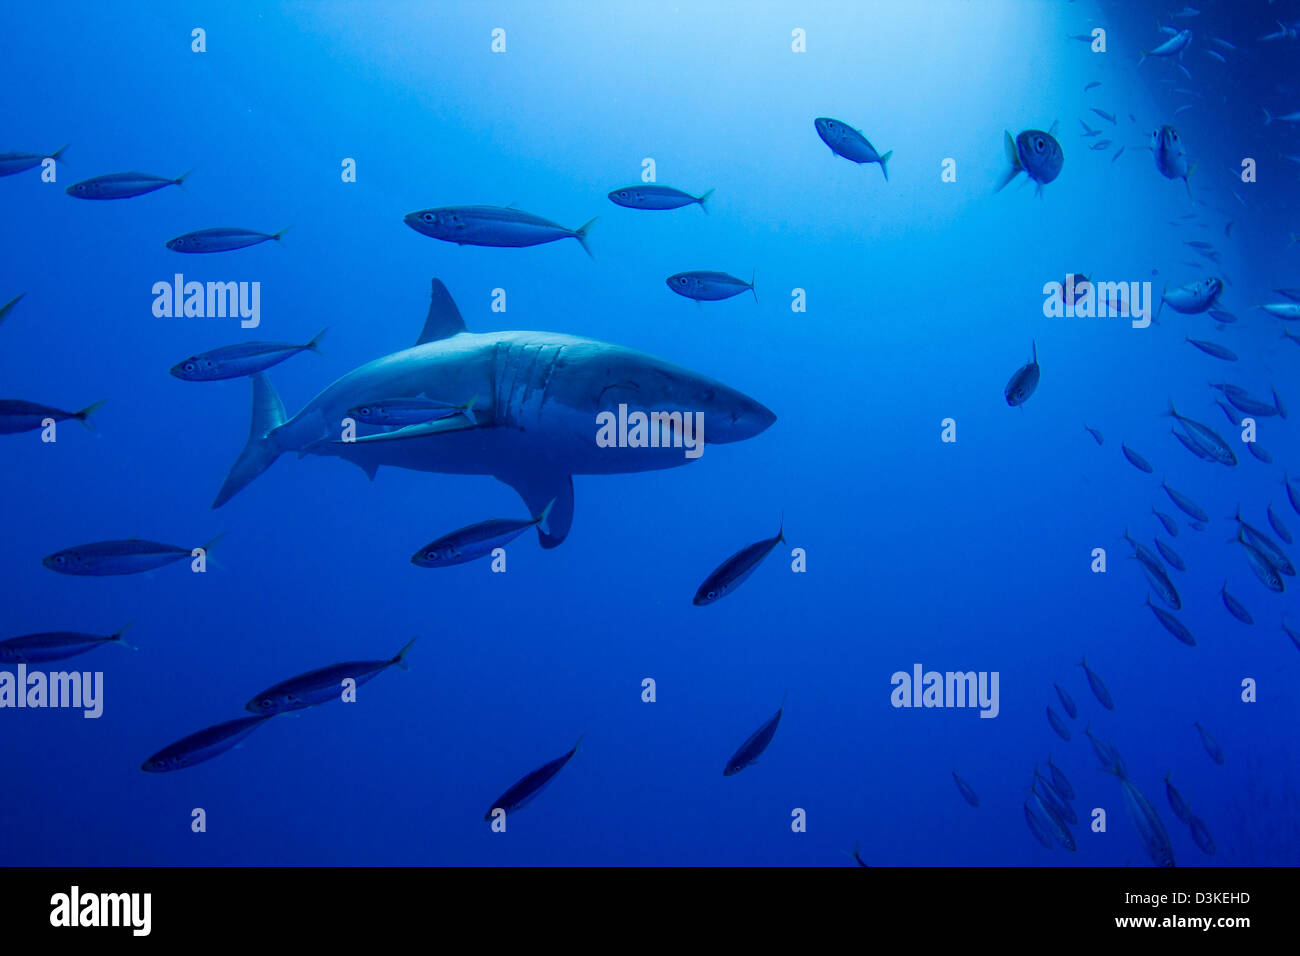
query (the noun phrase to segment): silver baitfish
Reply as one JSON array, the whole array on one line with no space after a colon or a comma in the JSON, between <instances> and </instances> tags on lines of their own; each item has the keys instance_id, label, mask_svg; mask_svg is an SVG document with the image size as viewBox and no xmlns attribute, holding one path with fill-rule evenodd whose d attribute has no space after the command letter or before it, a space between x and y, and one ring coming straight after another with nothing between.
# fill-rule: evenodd
<instances>
[{"instance_id":1,"label":"silver baitfish","mask_svg":"<svg viewBox=\"0 0 1300 956\"><path fill-rule=\"evenodd\" d=\"M768 747L775 733L783 712L784 701L776 713L748 738L733 754L724 767L723 776L732 776L756 762L758 758Z\"/></svg>"},{"instance_id":2,"label":"silver baitfish","mask_svg":"<svg viewBox=\"0 0 1300 956\"><path fill-rule=\"evenodd\" d=\"M38 403L13 399L0 400L0 434L10 434L44 428L47 420L59 421L74 420L81 422L88 430L94 431L89 418L103 405L104 399L96 402L78 411L68 411Z\"/></svg>"},{"instance_id":3,"label":"silver baitfish","mask_svg":"<svg viewBox=\"0 0 1300 956\"><path fill-rule=\"evenodd\" d=\"M692 204L698 204L704 212L708 212L706 202L715 190L709 189L698 197L674 188L653 184L642 184L613 190L608 194L608 198L616 204L627 208L649 210L669 210Z\"/></svg>"},{"instance_id":4,"label":"silver baitfish","mask_svg":"<svg viewBox=\"0 0 1300 956\"><path fill-rule=\"evenodd\" d=\"M187 381L214 381L248 376L267 369L301 352L308 351L320 354L319 344L327 329L323 330L307 343L299 344L276 342L248 342L219 348L192 356L173 366L169 371L174 377Z\"/></svg>"},{"instance_id":5,"label":"silver baitfish","mask_svg":"<svg viewBox=\"0 0 1300 956\"><path fill-rule=\"evenodd\" d=\"M692 599L695 606L704 606L714 603L738 588L778 544L784 541L783 520L778 535L747 546L731 556L707 576Z\"/></svg>"},{"instance_id":6,"label":"silver baitfish","mask_svg":"<svg viewBox=\"0 0 1300 956\"><path fill-rule=\"evenodd\" d=\"M140 769L148 772L169 772L193 766L211 759L235 747L250 734L264 724L268 718L259 716L239 718L206 728L182 739L164 748L145 760Z\"/></svg>"},{"instance_id":7,"label":"silver baitfish","mask_svg":"<svg viewBox=\"0 0 1300 956\"><path fill-rule=\"evenodd\" d=\"M138 172L127 172L96 177L68 186L65 193L74 198L90 200L110 200L130 198L150 193L170 185L181 185L189 172L175 178L166 178Z\"/></svg>"},{"instance_id":8,"label":"silver baitfish","mask_svg":"<svg viewBox=\"0 0 1300 956\"><path fill-rule=\"evenodd\" d=\"M554 498L539 515L530 519L490 519L450 533L436 539L415 553L410 562L424 568L445 567L466 563L488 555L495 549L503 546L518 537L531 527L541 527L544 532L548 529L547 520L555 502Z\"/></svg>"},{"instance_id":9,"label":"silver baitfish","mask_svg":"<svg viewBox=\"0 0 1300 956\"><path fill-rule=\"evenodd\" d=\"M42 562L49 570L76 576L107 576L132 574L146 572L183 559L192 557L199 548L184 548L158 542L134 538L91 543L66 549L45 557ZM221 534L201 546L202 552L209 555Z\"/></svg>"},{"instance_id":10,"label":"silver baitfish","mask_svg":"<svg viewBox=\"0 0 1300 956\"><path fill-rule=\"evenodd\" d=\"M250 699L244 708L251 713L267 716L298 710L335 700L340 699L344 680L351 680L357 688L388 668L395 666L403 670L407 669L406 656L417 638L413 638L391 659L344 662L313 670L273 685Z\"/></svg>"},{"instance_id":11,"label":"silver baitfish","mask_svg":"<svg viewBox=\"0 0 1300 956\"><path fill-rule=\"evenodd\" d=\"M167 241L164 245L172 251L189 254L203 254L237 250L272 240L280 241L288 227L272 234L232 227L216 227L184 234Z\"/></svg>"},{"instance_id":12,"label":"silver baitfish","mask_svg":"<svg viewBox=\"0 0 1300 956\"><path fill-rule=\"evenodd\" d=\"M590 257L591 253L586 241L588 233L596 218L575 229L570 229L524 211L506 207L484 206L430 208L410 213L403 218L406 224L421 235L461 245L516 248L532 246L568 238L575 238Z\"/></svg>"}]
</instances>

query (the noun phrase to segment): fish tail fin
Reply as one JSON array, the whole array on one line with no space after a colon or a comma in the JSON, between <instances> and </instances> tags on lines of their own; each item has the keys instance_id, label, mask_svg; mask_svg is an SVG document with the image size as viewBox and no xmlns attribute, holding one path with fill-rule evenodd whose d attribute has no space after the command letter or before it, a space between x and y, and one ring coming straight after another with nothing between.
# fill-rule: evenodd
<instances>
[{"instance_id":1,"label":"fish tail fin","mask_svg":"<svg viewBox=\"0 0 1300 956\"><path fill-rule=\"evenodd\" d=\"M90 417L102 406L106 400L99 400L75 413L74 417L83 424L84 427L93 434L97 434Z\"/></svg>"},{"instance_id":2,"label":"fish tail fin","mask_svg":"<svg viewBox=\"0 0 1300 956\"><path fill-rule=\"evenodd\" d=\"M783 512L782 512L777 541L780 542L785 542L783 530L784 520L784 516Z\"/></svg>"},{"instance_id":3,"label":"fish tail fin","mask_svg":"<svg viewBox=\"0 0 1300 956\"><path fill-rule=\"evenodd\" d=\"M126 647L132 650L138 650L138 647L127 642L124 638L125 633L133 627L136 622L132 620L108 637L110 641L121 644Z\"/></svg>"},{"instance_id":4,"label":"fish tail fin","mask_svg":"<svg viewBox=\"0 0 1300 956\"><path fill-rule=\"evenodd\" d=\"M1038 362L1036 352L1036 340L1031 340L1032 354L1032 358L1035 365Z\"/></svg>"},{"instance_id":5,"label":"fish tail fin","mask_svg":"<svg viewBox=\"0 0 1300 956\"><path fill-rule=\"evenodd\" d=\"M696 200L705 214L708 214L707 201L715 191L713 187L701 194Z\"/></svg>"},{"instance_id":6,"label":"fish tail fin","mask_svg":"<svg viewBox=\"0 0 1300 956\"><path fill-rule=\"evenodd\" d=\"M548 535L550 534L549 525L549 517L552 509L558 499L552 498L541 512L533 519L533 523L537 525L541 531Z\"/></svg>"},{"instance_id":7,"label":"fish tail fin","mask_svg":"<svg viewBox=\"0 0 1300 956\"><path fill-rule=\"evenodd\" d=\"M403 670L407 670L406 656L413 645L418 638L418 636L408 641L400 651L391 659L390 664L394 665Z\"/></svg>"},{"instance_id":8,"label":"fish tail fin","mask_svg":"<svg viewBox=\"0 0 1300 956\"><path fill-rule=\"evenodd\" d=\"M252 375L253 399L250 432L247 442L230 471L212 506L216 508L220 507L270 466L282 454L272 432L286 421L282 402L264 372Z\"/></svg>"},{"instance_id":9,"label":"fish tail fin","mask_svg":"<svg viewBox=\"0 0 1300 956\"><path fill-rule=\"evenodd\" d=\"M461 413L474 425L479 424L473 410L478 397L477 393L469 400L460 407Z\"/></svg>"},{"instance_id":10,"label":"fish tail fin","mask_svg":"<svg viewBox=\"0 0 1300 956\"><path fill-rule=\"evenodd\" d=\"M1010 167L1003 175L999 183L995 188L994 193L999 192L1009 184L1023 169L1019 157L1015 142L1009 131L1004 131L1004 148Z\"/></svg>"},{"instance_id":11,"label":"fish tail fin","mask_svg":"<svg viewBox=\"0 0 1300 956\"><path fill-rule=\"evenodd\" d=\"M217 544L224 536L224 532L218 534L200 546L198 550L202 550L205 565L210 565L215 568L221 568L222 564L215 559L214 552Z\"/></svg>"},{"instance_id":12,"label":"fish tail fin","mask_svg":"<svg viewBox=\"0 0 1300 956\"><path fill-rule=\"evenodd\" d=\"M1190 200L1195 200L1190 187L1190 177L1194 172L1196 168L1194 164L1188 171L1186 175L1183 177L1186 190Z\"/></svg>"},{"instance_id":13,"label":"fish tail fin","mask_svg":"<svg viewBox=\"0 0 1300 956\"><path fill-rule=\"evenodd\" d=\"M588 256L594 260L594 256L586 242L588 236L589 230L599 217L594 217L582 226L575 230L574 235L577 239Z\"/></svg>"},{"instance_id":14,"label":"fish tail fin","mask_svg":"<svg viewBox=\"0 0 1300 956\"><path fill-rule=\"evenodd\" d=\"M305 348L318 354L323 354L319 346L321 340L328 331L330 327L324 327L305 347Z\"/></svg>"},{"instance_id":15,"label":"fish tail fin","mask_svg":"<svg viewBox=\"0 0 1300 956\"><path fill-rule=\"evenodd\" d=\"M184 188L184 180L194 171L191 169L186 171L171 181L174 184Z\"/></svg>"},{"instance_id":16,"label":"fish tail fin","mask_svg":"<svg viewBox=\"0 0 1300 956\"><path fill-rule=\"evenodd\" d=\"M585 737L585 732L579 736L572 749L570 753L576 754L582 741Z\"/></svg>"},{"instance_id":17,"label":"fish tail fin","mask_svg":"<svg viewBox=\"0 0 1300 956\"><path fill-rule=\"evenodd\" d=\"M751 272L751 282L749 285L750 290L757 305L758 302L756 292L756 270L752 269Z\"/></svg>"},{"instance_id":18,"label":"fish tail fin","mask_svg":"<svg viewBox=\"0 0 1300 956\"><path fill-rule=\"evenodd\" d=\"M61 161L62 156L68 147L68 144L66 144L51 154L49 158L54 159L56 162Z\"/></svg>"},{"instance_id":19,"label":"fish tail fin","mask_svg":"<svg viewBox=\"0 0 1300 956\"><path fill-rule=\"evenodd\" d=\"M1265 118L1265 126L1271 125L1273 118L1271 113L1267 108L1261 107L1263 113Z\"/></svg>"},{"instance_id":20,"label":"fish tail fin","mask_svg":"<svg viewBox=\"0 0 1300 956\"><path fill-rule=\"evenodd\" d=\"M1162 311L1168 289L1168 283L1166 280L1162 293L1160 301L1158 305L1154 319L1158 320Z\"/></svg>"},{"instance_id":21,"label":"fish tail fin","mask_svg":"<svg viewBox=\"0 0 1300 956\"><path fill-rule=\"evenodd\" d=\"M1149 51L1141 50L1138 65L1140 67L1147 57Z\"/></svg>"},{"instance_id":22,"label":"fish tail fin","mask_svg":"<svg viewBox=\"0 0 1300 956\"><path fill-rule=\"evenodd\" d=\"M887 162L892 156L894 151L890 150L880 156L880 162L886 183L889 180Z\"/></svg>"},{"instance_id":23,"label":"fish tail fin","mask_svg":"<svg viewBox=\"0 0 1300 956\"><path fill-rule=\"evenodd\" d=\"M287 226L272 235L271 238L274 240L282 242L282 236L293 227Z\"/></svg>"}]
</instances>

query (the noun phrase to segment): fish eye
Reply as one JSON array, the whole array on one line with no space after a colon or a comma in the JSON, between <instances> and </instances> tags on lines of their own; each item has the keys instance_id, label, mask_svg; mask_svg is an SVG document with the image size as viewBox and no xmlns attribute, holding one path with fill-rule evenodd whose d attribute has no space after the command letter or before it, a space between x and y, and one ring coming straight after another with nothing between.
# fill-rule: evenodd
<instances>
[{"instance_id":1,"label":"fish eye","mask_svg":"<svg viewBox=\"0 0 1300 956\"><path fill-rule=\"evenodd\" d=\"M438 552L435 550L430 550L425 553L426 560L436 560L438 556Z\"/></svg>"},{"instance_id":2,"label":"fish eye","mask_svg":"<svg viewBox=\"0 0 1300 956\"><path fill-rule=\"evenodd\" d=\"M63 555L58 555L54 558L55 564L62 564L66 563L66 557Z\"/></svg>"},{"instance_id":3,"label":"fish eye","mask_svg":"<svg viewBox=\"0 0 1300 956\"><path fill-rule=\"evenodd\" d=\"M717 595L716 591L711 590L707 593L706 597L711 600L715 599Z\"/></svg>"},{"instance_id":4,"label":"fish eye","mask_svg":"<svg viewBox=\"0 0 1300 956\"><path fill-rule=\"evenodd\" d=\"M425 222L433 222L435 217L432 213L425 212L422 217Z\"/></svg>"},{"instance_id":5,"label":"fish eye","mask_svg":"<svg viewBox=\"0 0 1300 956\"><path fill-rule=\"evenodd\" d=\"M1038 149L1043 149L1045 145L1045 142L1041 137L1036 140L1036 144Z\"/></svg>"},{"instance_id":6,"label":"fish eye","mask_svg":"<svg viewBox=\"0 0 1300 956\"><path fill-rule=\"evenodd\" d=\"M192 372L195 370L195 363L191 361L192 362L186 362L184 366L185 371Z\"/></svg>"},{"instance_id":7,"label":"fish eye","mask_svg":"<svg viewBox=\"0 0 1300 956\"><path fill-rule=\"evenodd\" d=\"M263 709L270 709L273 705L274 701L268 698L261 701L261 705Z\"/></svg>"},{"instance_id":8,"label":"fish eye","mask_svg":"<svg viewBox=\"0 0 1300 956\"><path fill-rule=\"evenodd\" d=\"M359 409L359 413L363 415L370 415L370 407L363 407Z\"/></svg>"}]
</instances>

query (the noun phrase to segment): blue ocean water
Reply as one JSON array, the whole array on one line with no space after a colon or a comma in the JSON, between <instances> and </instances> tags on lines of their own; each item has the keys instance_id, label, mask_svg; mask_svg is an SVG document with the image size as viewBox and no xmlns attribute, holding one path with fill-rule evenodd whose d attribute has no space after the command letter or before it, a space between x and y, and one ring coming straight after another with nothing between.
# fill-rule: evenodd
<instances>
[{"instance_id":1,"label":"blue ocean water","mask_svg":"<svg viewBox=\"0 0 1300 956\"><path fill-rule=\"evenodd\" d=\"M1297 127L1279 118L1300 108L1292 37L1257 39L1300 18L1300 3L1207 3L1185 18L1170 3L898 2L835 4L328 3L143 5L132 15L97 3L9 9L0 38L6 152L67 149L50 184L37 169L0 180L7 224L0 301L26 293L0 326L2 394L76 410L104 398L94 436L65 421L51 444L34 432L4 436L3 638L45 630L129 631L138 652L110 645L48 669L103 670L103 712L1 708L0 863L17 864L850 865L854 845L870 865L1145 865L1150 862L1114 777L1101 771L1083 730L1111 741L1162 819L1179 864L1300 863L1297 649L1280 625L1300 626L1293 590L1267 591L1232 541L1235 509L1267 533L1267 505L1300 532L1282 480L1300 461L1288 419L1258 418L1259 462L1216 408L1206 382L1229 381L1300 408L1286 323L1255 308L1297 281ZM209 507L249 432L248 382L183 383L167 369L194 352L254 339L303 342L328 325L322 356L298 355L267 373L291 414L356 366L415 344L434 276L445 282L472 331L554 330L632 347L717 379L771 408L777 423L750 440L711 447L687 468L576 479L573 531L560 547L542 551L531 532L510 545L504 575L484 561L431 571L408 560L430 538L485 518L525 516L517 493L493 478L381 469L374 481L343 461L287 454L220 510ZM417 634L407 673L392 669L360 688L358 699L272 719L235 751L173 774L141 773L142 760L183 735L234 717L258 689L327 663L388 657ZM1222 275L1232 325L1168 309L1147 329L1120 318L1045 318L1043 285L1073 272L1155 289ZM519 250L456 246L415 234L401 217L425 206L511 204L573 228L596 216L589 259L569 240ZM221 535L213 569L101 578L54 575L39 559L77 543L138 536L190 547ZM1186 573L1171 570L1196 647L1179 644L1142 604L1149 588L1121 533L1153 545L1154 507L1177 518ZM188 280L260 282L261 322L153 315L153 286L179 273ZM892 674L923 669L998 673L999 710L892 707ZM1077 790L1076 852L1041 847L1026 828L1022 805L1049 753ZM1039 197L1023 177L999 193L1004 130L1047 129L1057 120L1065 163ZM729 553L778 531L787 539L738 591L708 608L691 606L696 587ZM579 752L534 803L494 834L482 815L509 785L583 736ZM613 206L606 192L639 181L648 157L660 183L712 194L708 211L643 212ZM113 203L74 201L63 190L83 178L133 169L173 177L192 169L183 186ZM181 232L226 225L287 232L283 241L212 256L179 256L162 244ZM666 276L692 268L755 276L755 294L697 306L666 288ZM888 174L832 156L812 127L815 116L839 117L892 155ZM1169 434L1168 401L1230 440L1238 465L1198 462ZM1187 186L1158 173L1148 145L1161 125L1176 124L1195 167ZM780 728L758 764L725 778L723 762L785 700ZM1164 800L1167 772L1213 835L1217 854L1205 856ZM1024 408L1009 408L1001 390L1036 345L1042 380ZM1044 720L1056 681L1080 706L1067 743ZM1160 489L1162 479L1204 506L1212 520L1198 533ZM1138 57L1169 38L1159 25L1195 32L1183 57ZM1077 666L1085 654L1117 703L1103 710ZM1231 366L1184 343L1185 336L1219 342L1241 356ZM1239 624L1219 598L1224 581L1256 620ZM1192 726L1199 720L1227 755L1215 765ZM1153 463L1150 476L1123 460L1121 441ZM974 809L956 792L954 770L980 794ZM1106 53L1073 38L1102 27ZM1113 143L1091 151L1080 119Z\"/></svg>"}]
</instances>

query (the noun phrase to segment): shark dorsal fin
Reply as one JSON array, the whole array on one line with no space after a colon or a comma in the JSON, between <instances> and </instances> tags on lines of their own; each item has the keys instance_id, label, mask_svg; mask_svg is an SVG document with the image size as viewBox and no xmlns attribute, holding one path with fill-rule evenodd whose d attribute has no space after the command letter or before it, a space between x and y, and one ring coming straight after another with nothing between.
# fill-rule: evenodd
<instances>
[{"instance_id":1,"label":"shark dorsal fin","mask_svg":"<svg viewBox=\"0 0 1300 956\"><path fill-rule=\"evenodd\" d=\"M415 345L421 345L451 337L467 330L464 321L454 301L442 281L434 277L432 284L430 304L423 329Z\"/></svg>"}]
</instances>

